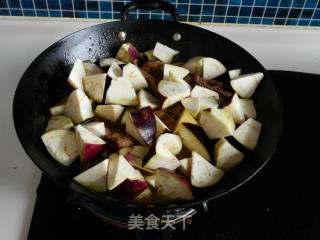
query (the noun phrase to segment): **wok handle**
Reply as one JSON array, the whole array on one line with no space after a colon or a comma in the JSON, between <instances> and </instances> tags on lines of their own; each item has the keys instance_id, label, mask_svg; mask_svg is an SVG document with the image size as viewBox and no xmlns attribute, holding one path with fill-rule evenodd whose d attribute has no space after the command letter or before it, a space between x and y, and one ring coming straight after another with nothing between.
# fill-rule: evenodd
<instances>
[{"instance_id":1,"label":"wok handle","mask_svg":"<svg viewBox=\"0 0 320 240\"><path fill-rule=\"evenodd\" d=\"M121 17L122 21L126 21L129 13L132 10L136 9L153 10L162 10L170 13L174 21L177 22L178 20L179 15L177 12L175 6L170 3L163 0L133 0L133 1L124 6L121 11Z\"/></svg>"}]
</instances>

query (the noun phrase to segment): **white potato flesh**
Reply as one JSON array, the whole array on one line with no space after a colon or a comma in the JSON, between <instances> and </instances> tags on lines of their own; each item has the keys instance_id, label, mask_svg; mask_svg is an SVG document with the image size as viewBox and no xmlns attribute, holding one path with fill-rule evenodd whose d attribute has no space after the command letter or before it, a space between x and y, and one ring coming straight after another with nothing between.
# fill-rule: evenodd
<instances>
[{"instance_id":1,"label":"white potato flesh","mask_svg":"<svg viewBox=\"0 0 320 240\"><path fill-rule=\"evenodd\" d=\"M133 202L140 204L145 204L143 205L151 204L153 199L153 195L152 192L148 186L146 189L133 199Z\"/></svg>"},{"instance_id":2,"label":"white potato flesh","mask_svg":"<svg viewBox=\"0 0 320 240\"><path fill-rule=\"evenodd\" d=\"M130 43L123 43L118 51L118 52L116 56L117 59L126 63L133 62L137 61L140 56L136 48Z\"/></svg>"},{"instance_id":3,"label":"white potato flesh","mask_svg":"<svg viewBox=\"0 0 320 240\"><path fill-rule=\"evenodd\" d=\"M177 132L179 135L181 139L184 146L190 151L194 151L201 155L204 158L209 161L211 160L210 154L209 154L207 149L206 148L203 144L192 131L187 128L184 124L180 124L177 130Z\"/></svg>"},{"instance_id":4,"label":"white potato flesh","mask_svg":"<svg viewBox=\"0 0 320 240\"><path fill-rule=\"evenodd\" d=\"M134 174L129 176L128 179L131 180L141 180L145 181L145 179L141 173L140 170L136 169L135 170Z\"/></svg>"},{"instance_id":5,"label":"white potato flesh","mask_svg":"<svg viewBox=\"0 0 320 240\"><path fill-rule=\"evenodd\" d=\"M219 99L219 94L216 92L207 88L199 86L200 85L195 85L191 92L191 97L195 98L198 97L215 97L213 98Z\"/></svg>"},{"instance_id":6,"label":"white potato flesh","mask_svg":"<svg viewBox=\"0 0 320 240\"><path fill-rule=\"evenodd\" d=\"M113 62L114 62L119 65L121 65L125 64L125 63L115 58L103 58L99 60L99 63L100 67L107 67L111 66Z\"/></svg>"},{"instance_id":7,"label":"white potato flesh","mask_svg":"<svg viewBox=\"0 0 320 240\"><path fill-rule=\"evenodd\" d=\"M240 102L242 110L244 114L245 118L256 118L257 116L256 110L255 108L254 101L250 99L240 99Z\"/></svg>"},{"instance_id":8,"label":"white potato flesh","mask_svg":"<svg viewBox=\"0 0 320 240\"><path fill-rule=\"evenodd\" d=\"M196 187L201 188L209 187L214 185L218 183L224 175L224 172L220 169L216 167L209 162L203 158L197 153L196 152L192 152L192 156L191 177L191 184Z\"/></svg>"},{"instance_id":9,"label":"white potato flesh","mask_svg":"<svg viewBox=\"0 0 320 240\"><path fill-rule=\"evenodd\" d=\"M74 133L68 130L53 130L42 135L41 138L46 148L51 156L56 160L65 166L69 166L78 156L78 150Z\"/></svg>"},{"instance_id":10,"label":"white potato flesh","mask_svg":"<svg viewBox=\"0 0 320 240\"><path fill-rule=\"evenodd\" d=\"M133 106L138 105L138 100L137 96L133 87L127 79L123 78L112 79L106 94L106 103L109 104L113 104L126 105Z\"/></svg>"},{"instance_id":11,"label":"white potato flesh","mask_svg":"<svg viewBox=\"0 0 320 240\"><path fill-rule=\"evenodd\" d=\"M138 93L139 104L139 108L141 108L149 106L153 109L155 109L159 107L160 105L159 99L155 97L146 91L147 90L141 89Z\"/></svg>"},{"instance_id":12,"label":"white potato flesh","mask_svg":"<svg viewBox=\"0 0 320 240\"><path fill-rule=\"evenodd\" d=\"M204 57L203 60L203 75L204 79L208 79L209 80L217 77L221 75L226 72L226 68L225 67L221 62L214 58L206 57Z\"/></svg>"},{"instance_id":13,"label":"white potato flesh","mask_svg":"<svg viewBox=\"0 0 320 240\"><path fill-rule=\"evenodd\" d=\"M95 114L103 119L114 123L117 122L123 112L125 108L123 106L119 105L115 105L111 104L112 105L98 105L95 110Z\"/></svg>"},{"instance_id":14,"label":"white potato flesh","mask_svg":"<svg viewBox=\"0 0 320 240\"><path fill-rule=\"evenodd\" d=\"M101 144L105 144L105 142L100 138L91 132L83 126L79 124L75 128L76 132L80 137L83 143L90 143Z\"/></svg>"},{"instance_id":15,"label":"white potato flesh","mask_svg":"<svg viewBox=\"0 0 320 240\"><path fill-rule=\"evenodd\" d=\"M162 109L168 108L169 107L180 101L185 98L189 96L190 94L190 90L188 90L182 93L179 93L179 94L168 97L166 99L163 103L162 105Z\"/></svg>"},{"instance_id":16,"label":"white potato flesh","mask_svg":"<svg viewBox=\"0 0 320 240\"><path fill-rule=\"evenodd\" d=\"M169 80L169 73L172 72L177 78L181 78L182 79L187 76L190 72L188 69L181 67L169 64L165 64L164 67L164 74L163 79L165 80Z\"/></svg>"},{"instance_id":17,"label":"white potato flesh","mask_svg":"<svg viewBox=\"0 0 320 240\"><path fill-rule=\"evenodd\" d=\"M170 156L166 155L165 156L163 155L155 154L154 156L150 158L146 164L145 163L144 168L151 169L165 168L166 169L173 170L177 169L180 165L180 163L178 159L173 155Z\"/></svg>"},{"instance_id":18,"label":"white potato flesh","mask_svg":"<svg viewBox=\"0 0 320 240\"><path fill-rule=\"evenodd\" d=\"M113 154L109 156L108 174L107 177L107 187L108 191L113 189L119 185L124 181L129 178L135 175L136 173L135 169L131 166L129 162L121 155L117 154Z\"/></svg>"},{"instance_id":19,"label":"white potato flesh","mask_svg":"<svg viewBox=\"0 0 320 240\"><path fill-rule=\"evenodd\" d=\"M147 51L146 51L143 53L147 58L149 61L153 60L157 60L156 59L153 54L153 51L155 50L151 49Z\"/></svg>"},{"instance_id":20,"label":"white potato flesh","mask_svg":"<svg viewBox=\"0 0 320 240\"><path fill-rule=\"evenodd\" d=\"M188 110L184 109L179 118L174 129L173 133L177 133L179 126L183 123L190 123L195 125L199 125L197 121L194 118L189 112Z\"/></svg>"},{"instance_id":21,"label":"white potato flesh","mask_svg":"<svg viewBox=\"0 0 320 240\"><path fill-rule=\"evenodd\" d=\"M158 90L160 94L166 97L174 96L178 95L182 93L189 92L190 95L190 89L181 83L164 80L161 80L158 85Z\"/></svg>"},{"instance_id":22,"label":"white potato flesh","mask_svg":"<svg viewBox=\"0 0 320 240\"><path fill-rule=\"evenodd\" d=\"M245 121L245 117L241 103L239 98L237 94L235 93L232 98L231 102L226 106L223 109L228 112L232 115L233 119L236 124L240 124L244 122Z\"/></svg>"},{"instance_id":23,"label":"white potato flesh","mask_svg":"<svg viewBox=\"0 0 320 240\"><path fill-rule=\"evenodd\" d=\"M87 62L83 62L84 67L86 72L86 76L98 74L103 73L103 70L100 68L95 64L89 61L85 61Z\"/></svg>"},{"instance_id":24,"label":"white potato flesh","mask_svg":"<svg viewBox=\"0 0 320 240\"><path fill-rule=\"evenodd\" d=\"M102 148L105 144L105 141L104 141L81 125L80 124L75 127L76 139L77 144L80 158L81 161L85 162L95 160L90 158L93 156L100 154Z\"/></svg>"},{"instance_id":25,"label":"white potato flesh","mask_svg":"<svg viewBox=\"0 0 320 240\"><path fill-rule=\"evenodd\" d=\"M64 98L66 99L63 99L58 102L53 106L49 109L51 115L62 115L64 112L65 106L68 99L69 98Z\"/></svg>"},{"instance_id":26,"label":"white potato flesh","mask_svg":"<svg viewBox=\"0 0 320 240\"><path fill-rule=\"evenodd\" d=\"M169 47L158 42L157 42L153 51L153 55L158 59L166 63L170 63L172 61L173 57L179 53L179 51L174 50Z\"/></svg>"},{"instance_id":27,"label":"white potato flesh","mask_svg":"<svg viewBox=\"0 0 320 240\"><path fill-rule=\"evenodd\" d=\"M169 82L170 81L174 82L179 83L185 86L186 88L191 89L191 87L184 79L180 77L175 73L173 71L169 71L169 77L167 78Z\"/></svg>"},{"instance_id":28,"label":"white potato flesh","mask_svg":"<svg viewBox=\"0 0 320 240\"><path fill-rule=\"evenodd\" d=\"M140 70L137 66L131 63L129 63L123 67L123 77L127 79L129 81L136 91L138 91L149 86L146 80Z\"/></svg>"},{"instance_id":29,"label":"white potato flesh","mask_svg":"<svg viewBox=\"0 0 320 240\"><path fill-rule=\"evenodd\" d=\"M231 80L240 76L242 72L242 70L240 69L233 69L235 70L230 70L228 73Z\"/></svg>"},{"instance_id":30,"label":"white potato flesh","mask_svg":"<svg viewBox=\"0 0 320 240\"><path fill-rule=\"evenodd\" d=\"M159 169L156 173L156 181L155 179L156 188L155 186L156 192L156 196L158 200L162 203L167 203L181 201L188 201L193 200L192 188L188 180L183 177L182 176L170 171L167 171L163 169Z\"/></svg>"},{"instance_id":31,"label":"white potato flesh","mask_svg":"<svg viewBox=\"0 0 320 240\"><path fill-rule=\"evenodd\" d=\"M84 90L88 97L93 100L97 102L102 102L103 100L104 91L106 80L106 76L108 76L104 73L99 73L101 74L98 74L87 76L83 78L83 84Z\"/></svg>"},{"instance_id":32,"label":"white potato flesh","mask_svg":"<svg viewBox=\"0 0 320 240\"><path fill-rule=\"evenodd\" d=\"M156 143L156 153L160 155L165 155L166 153L162 150L167 150L173 155L177 155L182 149L182 143L181 138L177 135L169 133L166 133L159 136Z\"/></svg>"},{"instance_id":33,"label":"white potato flesh","mask_svg":"<svg viewBox=\"0 0 320 240\"><path fill-rule=\"evenodd\" d=\"M104 122L91 122L89 123L83 124L83 128L84 127L92 133L100 138L104 138L106 135L109 130L110 132L110 130L106 128Z\"/></svg>"},{"instance_id":34,"label":"white potato flesh","mask_svg":"<svg viewBox=\"0 0 320 240\"><path fill-rule=\"evenodd\" d=\"M180 166L178 169L179 172L183 175L188 178L190 178L191 174L192 160L192 158L183 158L185 159L181 159L180 162L181 165Z\"/></svg>"},{"instance_id":35,"label":"white potato flesh","mask_svg":"<svg viewBox=\"0 0 320 240\"><path fill-rule=\"evenodd\" d=\"M146 146L140 146L139 145L135 146L125 147L119 150L119 154L125 156L130 153L131 154L138 157L139 158L144 159L144 158L148 153L150 150L150 148Z\"/></svg>"},{"instance_id":36,"label":"white potato flesh","mask_svg":"<svg viewBox=\"0 0 320 240\"><path fill-rule=\"evenodd\" d=\"M144 140L140 134L140 133L133 121L131 114L127 114L126 118L125 119L126 132L139 142L140 144L145 145L146 145L145 141Z\"/></svg>"},{"instance_id":37,"label":"white potato flesh","mask_svg":"<svg viewBox=\"0 0 320 240\"><path fill-rule=\"evenodd\" d=\"M212 97L201 97L197 98L185 98L181 100L182 105L184 106L186 110L188 110L191 115L195 118L197 117L198 113L202 110L214 108L217 108L218 106L218 102L216 98Z\"/></svg>"},{"instance_id":38,"label":"white potato flesh","mask_svg":"<svg viewBox=\"0 0 320 240\"><path fill-rule=\"evenodd\" d=\"M200 109L200 111L203 110L207 109L218 108L218 100L216 98L212 97L202 97L198 98Z\"/></svg>"},{"instance_id":39,"label":"white potato flesh","mask_svg":"<svg viewBox=\"0 0 320 240\"><path fill-rule=\"evenodd\" d=\"M124 113L121 118L121 124L125 124L126 123L126 119L131 112L135 111L135 109L130 107L127 107Z\"/></svg>"},{"instance_id":40,"label":"white potato flesh","mask_svg":"<svg viewBox=\"0 0 320 240\"><path fill-rule=\"evenodd\" d=\"M194 119L199 114L200 110L200 106L199 99L197 98L185 98L181 100L181 102L184 107L192 116Z\"/></svg>"},{"instance_id":41,"label":"white potato flesh","mask_svg":"<svg viewBox=\"0 0 320 240\"><path fill-rule=\"evenodd\" d=\"M105 160L92 167L76 176L73 180L86 187L93 190L100 192L105 192L107 189L107 178L108 164L109 160L105 158Z\"/></svg>"},{"instance_id":42,"label":"white potato flesh","mask_svg":"<svg viewBox=\"0 0 320 240\"><path fill-rule=\"evenodd\" d=\"M71 118L74 123L79 123L88 119L94 117L93 111L92 110L92 106L90 101L83 91L76 89L70 94L67 102L65 106L64 113L66 116Z\"/></svg>"},{"instance_id":43,"label":"white potato flesh","mask_svg":"<svg viewBox=\"0 0 320 240\"><path fill-rule=\"evenodd\" d=\"M235 129L235 124L231 115L227 112L222 109L212 109L209 111L202 111L200 114L199 122L205 132L210 139L222 138L223 137L229 136L233 134Z\"/></svg>"},{"instance_id":44,"label":"white potato flesh","mask_svg":"<svg viewBox=\"0 0 320 240\"><path fill-rule=\"evenodd\" d=\"M240 143L247 148L251 150L254 150L258 141L261 131L262 124L256 120L252 118L249 118L237 128L233 134L234 138Z\"/></svg>"},{"instance_id":45,"label":"white potato flesh","mask_svg":"<svg viewBox=\"0 0 320 240\"><path fill-rule=\"evenodd\" d=\"M83 62L79 59L77 59L74 64L72 69L67 80L71 86L78 89L83 90L83 79L86 75L85 66L84 68Z\"/></svg>"},{"instance_id":46,"label":"white potato flesh","mask_svg":"<svg viewBox=\"0 0 320 240\"><path fill-rule=\"evenodd\" d=\"M232 87L239 96L243 98L251 98L254 93L256 89L260 83L264 76L264 74L260 72L256 72L258 73L254 73L241 75L238 77L232 80L231 81L230 83Z\"/></svg>"},{"instance_id":47,"label":"white potato flesh","mask_svg":"<svg viewBox=\"0 0 320 240\"><path fill-rule=\"evenodd\" d=\"M107 74L111 79L115 79L121 77L122 77L123 73L122 69L119 66L116 61L114 61L109 68Z\"/></svg>"},{"instance_id":48,"label":"white potato flesh","mask_svg":"<svg viewBox=\"0 0 320 240\"><path fill-rule=\"evenodd\" d=\"M226 139L222 138L215 144L214 151L214 158L215 166L220 169L224 170L228 170L233 168L240 164L244 157L244 154L242 153L229 143Z\"/></svg>"},{"instance_id":49,"label":"white potato flesh","mask_svg":"<svg viewBox=\"0 0 320 240\"><path fill-rule=\"evenodd\" d=\"M54 130L68 130L72 129L74 125L73 124L72 120L68 117L60 115L55 115L57 116L53 116L49 119L45 132L48 132Z\"/></svg>"},{"instance_id":50,"label":"white potato flesh","mask_svg":"<svg viewBox=\"0 0 320 240\"><path fill-rule=\"evenodd\" d=\"M189 70L192 74L197 75L203 76L203 58L202 56L198 56L190 59L185 63L183 67Z\"/></svg>"},{"instance_id":51,"label":"white potato flesh","mask_svg":"<svg viewBox=\"0 0 320 240\"><path fill-rule=\"evenodd\" d=\"M155 188L156 184L155 183L156 175L154 174L146 176L145 175L145 179L151 187Z\"/></svg>"},{"instance_id":52,"label":"white potato flesh","mask_svg":"<svg viewBox=\"0 0 320 240\"><path fill-rule=\"evenodd\" d=\"M166 131L170 131L170 129L162 122L160 118L155 115L156 127L156 138L157 138Z\"/></svg>"}]
</instances>

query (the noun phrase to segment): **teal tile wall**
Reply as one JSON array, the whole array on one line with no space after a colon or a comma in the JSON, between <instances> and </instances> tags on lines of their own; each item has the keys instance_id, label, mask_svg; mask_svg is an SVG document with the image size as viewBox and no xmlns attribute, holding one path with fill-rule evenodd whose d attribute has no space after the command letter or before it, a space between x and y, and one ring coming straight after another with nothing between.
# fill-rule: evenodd
<instances>
[{"instance_id":1,"label":"teal tile wall","mask_svg":"<svg viewBox=\"0 0 320 240\"><path fill-rule=\"evenodd\" d=\"M320 27L320 0L168 0L175 5L180 15L180 21L199 22L210 22L223 23L246 24L280 25L311 26ZM121 10L124 5L131 1L119 0L24 0L0 0L0 16L56 17L79 18L106 19L119 19ZM129 13L129 19L158 19L167 20L172 19L170 15L161 11L154 11L150 12L141 10L136 10Z\"/></svg>"}]
</instances>

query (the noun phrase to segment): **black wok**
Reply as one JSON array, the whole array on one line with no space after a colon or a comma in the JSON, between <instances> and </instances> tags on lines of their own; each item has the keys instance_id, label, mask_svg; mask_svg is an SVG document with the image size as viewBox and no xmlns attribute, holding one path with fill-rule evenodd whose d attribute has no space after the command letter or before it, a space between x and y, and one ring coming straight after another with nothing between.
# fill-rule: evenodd
<instances>
[{"instance_id":1,"label":"black wok","mask_svg":"<svg viewBox=\"0 0 320 240\"><path fill-rule=\"evenodd\" d=\"M283 112L281 100L272 82L271 76L267 73L261 64L251 55L235 43L215 33L193 26L173 21L147 20L130 20L105 23L87 28L69 35L55 43L43 52L32 62L23 75L16 90L13 107L13 115L16 131L22 145L29 156L42 171L58 184L89 199L116 208L131 211L161 211L182 208L194 208L201 204L222 196L241 186L263 168L275 150L280 137L283 119ZM216 186L195 192L195 201L165 206L140 206L126 203L116 199L110 193L101 194L95 193L73 182L72 178L76 173L68 168L64 167L50 157L40 138L46 126L49 115L48 107L69 94L70 90L66 81L70 69L69 67L77 58L94 61L103 57L114 57L122 42L120 32L126 32L126 42L131 42L140 51L148 50L154 47L155 43L158 41L180 51L180 59L184 61L194 56L209 56L220 60L228 69L232 69L241 67L244 73L256 72L261 71L266 75L253 97L258 113L258 119L263 125L262 133L254 153L246 158L240 166L230 173ZM136 7L146 9L160 8L171 12L175 20L177 16L172 5L161 1L143 2L139 1L126 6L123 12L123 20L125 20L129 10ZM175 41L172 36L178 32L181 36L180 41Z\"/></svg>"}]
</instances>

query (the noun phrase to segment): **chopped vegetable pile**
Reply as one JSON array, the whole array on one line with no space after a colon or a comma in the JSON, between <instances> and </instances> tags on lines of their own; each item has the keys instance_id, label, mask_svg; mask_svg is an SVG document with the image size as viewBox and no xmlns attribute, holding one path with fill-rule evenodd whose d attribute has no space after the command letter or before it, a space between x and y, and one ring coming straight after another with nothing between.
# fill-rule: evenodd
<instances>
[{"instance_id":1,"label":"chopped vegetable pile","mask_svg":"<svg viewBox=\"0 0 320 240\"><path fill-rule=\"evenodd\" d=\"M193 189L210 187L219 183L225 173L240 164L244 158L245 152L254 150L258 141L261 130L261 123L255 120L257 116L253 100L250 99L263 78L263 72L243 74L241 69L228 70L219 60L209 57L196 56L184 63L174 61L179 52L158 42L153 49L140 54L132 44L126 43L121 46L115 58L99 59L99 67L94 63L77 59L74 64L67 81L74 89L69 96L50 108L51 115L44 133L41 138L50 155L62 165L69 167L73 164L80 163L80 173L74 177L75 181L93 191L105 192L110 190L117 198L139 204L166 204L194 200Z\"/></svg>"}]
</instances>

